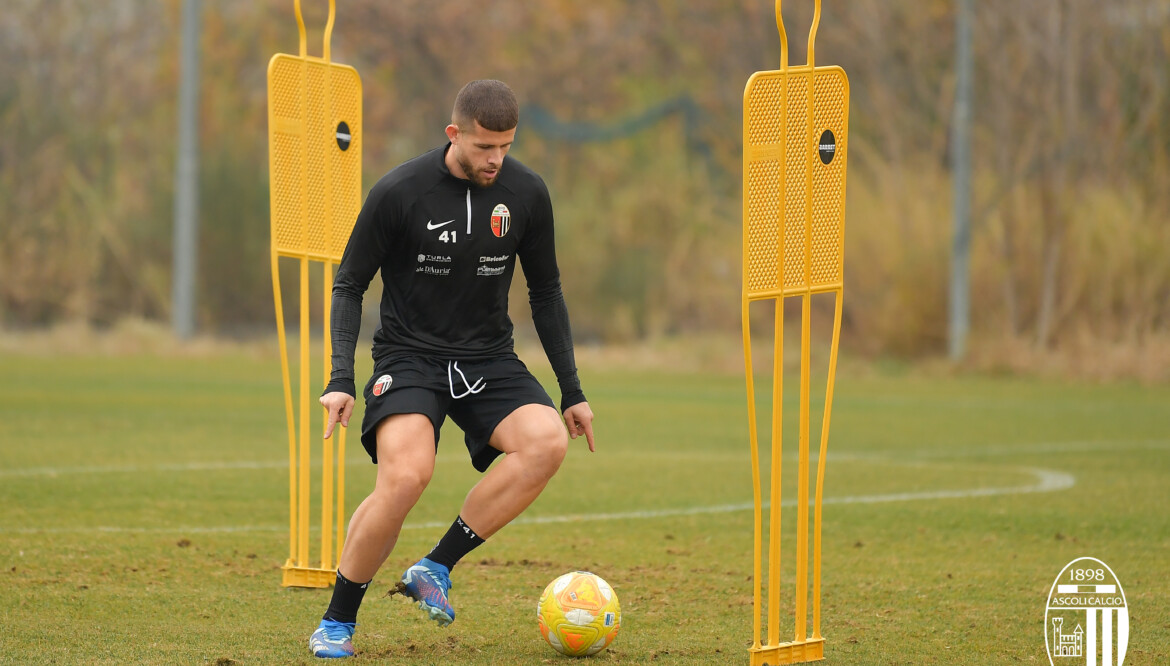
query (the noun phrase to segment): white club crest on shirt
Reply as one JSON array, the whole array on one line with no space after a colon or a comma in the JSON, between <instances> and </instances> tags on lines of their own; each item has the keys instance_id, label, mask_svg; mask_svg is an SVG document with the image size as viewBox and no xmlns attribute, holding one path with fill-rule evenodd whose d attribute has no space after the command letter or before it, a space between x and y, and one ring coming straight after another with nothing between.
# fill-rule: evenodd
<instances>
[{"instance_id":1,"label":"white club crest on shirt","mask_svg":"<svg viewBox=\"0 0 1170 666\"><path fill-rule=\"evenodd\" d=\"M510 212L507 206L501 203L496 205L493 210L491 218L491 229L494 235L501 238L507 234L510 228Z\"/></svg>"}]
</instances>

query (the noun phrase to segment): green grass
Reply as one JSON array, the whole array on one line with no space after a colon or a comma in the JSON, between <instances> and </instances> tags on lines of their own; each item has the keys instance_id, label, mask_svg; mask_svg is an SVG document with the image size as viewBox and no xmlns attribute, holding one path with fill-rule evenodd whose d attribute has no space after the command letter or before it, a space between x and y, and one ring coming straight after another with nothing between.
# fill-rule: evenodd
<instances>
[{"instance_id":1,"label":"green grass","mask_svg":"<svg viewBox=\"0 0 1170 666\"><path fill-rule=\"evenodd\" d=\"M0 663L310 663L306 640L328 602L329 591L281 588L279 568L288 554L287 442L276 359L228 353L200 358L0 356ZM1046 663L1042 618L1049 587L1067 561L1090 554L1112 565L1126 591L1133 625L1127 664L1163 664L1170 658L1170 482L1170 387L1076 385L1018 379L845 372L838 377L825 493L823 627L829 664L933 664ZM433 627L403 601L383 596L400 572L433 544L475 480L456 429L445 430L434 481L408 520L398 547L368 593L360 619L357 662L491 664L562 663L540 640L533 614L544 584L572 568L594 570L614 585L622 602L623 628L614 645L593 660L606 663L746 664L752 624L752 511L733 508L752 501L743 382L739 376L586 368L582 378L597 417L598 452L591 455L576 441L562 470L520 523L509 526L458 566L453 596L460 619L449 629ZM372 485L373 471L354 435L349 441L347 503L352 510ZM783 507L784 613L790 614L794 507ZM1010 491L1036 484L1035 468L1073 475L1075 486L1046 494ZM785 450L783 499L795 498L795 457ZM794 410L797 397L790 379L784 404ZM786 411L785 432L794 431L795 419ZM535 519L565 517L581 519L548 523Z\"/></svg>"}]
</instances>

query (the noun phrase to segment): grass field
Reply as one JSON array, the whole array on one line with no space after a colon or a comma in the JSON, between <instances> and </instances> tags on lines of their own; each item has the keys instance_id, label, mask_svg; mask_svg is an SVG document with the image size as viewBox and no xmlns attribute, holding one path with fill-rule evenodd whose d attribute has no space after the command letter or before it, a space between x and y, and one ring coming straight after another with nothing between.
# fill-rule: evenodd
<instances>
[{"instance_id":1,"label":"grass field","mask_svg":"<svg viewBox=\"0 0 1170 666\"><path fill-rule=\"evenodd\" d=\"M287 555L287 447L276 357L229 352L199 356L0 356L0 663L311 663L306 640L328 602L328 590L282 589L279 568ZM851 368L839 374L828 465L824 534L824 628L828 664L959 664L1046 663L1043 611L1052 581L1068 561L1087 554L1108 562L1125 588L1133 626L1126 664L1166 664L1170 650L1170 387L1090 386L1007 378L928 376L919 372ZM569 569L590 569L614 584L623 605L623 629L613 646L593 660L606 663L744 664L751 639L751 489L743 382L739 375L584 367L583 381L597 416L598 452L590 456L579 441L549 488L525 516L475 552L454 571L453 599L460 619L448 630L432 626L402 600L383 596L402 569L426 552L449 523L475 478L456 430L446 430L433 483L411 515L398 547L368 595L359 618L357 662L444 664L562 664L536 631L535 603L546 582ZM373 468L351 436L347 502L351 510L372 486Z\"/></svg>"}]
</instances>

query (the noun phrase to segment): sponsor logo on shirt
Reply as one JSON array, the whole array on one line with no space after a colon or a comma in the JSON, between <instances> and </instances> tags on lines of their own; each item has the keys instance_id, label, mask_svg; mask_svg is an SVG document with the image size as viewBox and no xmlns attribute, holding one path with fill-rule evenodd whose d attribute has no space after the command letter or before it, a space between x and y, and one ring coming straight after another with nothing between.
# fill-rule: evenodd
<instances>
[{"instance_id":1,"label":"sponsor logo on shirt","mask_svg":"<svg viewBox=\"0 0 1170 666\"><path fill-rule=\"evenodd\" d=\"M505 266L494 267L492 266L484 266L480 265L477 270L477 276L495 276L503 274L507 270Z\"/></svg>"},{"instance_id":2,"label":"sponsor logo on shirt","mask_svg":"<svg viewBox=\"0 0 1170 666\"><path fill-rule=\"evenodd\" d=\"M511 257L508 255L500 255L496 256L480 256L478 260L482 263L501 262L507 261Z\"/></svg>"},{"instance_id":3,"label":"sponsor logo on shirt","mask_svg":"<svg viewBox=\"0 0 1170 666\"><path fill-rule=\"evenodd\" d=\"M415 272L431 275L442 276L446 276L450 275L451 269L449 268L439 268L427 265L417 267Z\"/></svg>"},{"instance_id":4,"label":"sponsor logo on shirt","mask_svg":"<svg viewBox=\"0 0 1170 666\"><path fill-rule=\"evenodd\" d=\"M453 259L449 256L436 255L418 254L418 263L434 262L435 263L451 263Z\"/></svg>"}]
</instances>

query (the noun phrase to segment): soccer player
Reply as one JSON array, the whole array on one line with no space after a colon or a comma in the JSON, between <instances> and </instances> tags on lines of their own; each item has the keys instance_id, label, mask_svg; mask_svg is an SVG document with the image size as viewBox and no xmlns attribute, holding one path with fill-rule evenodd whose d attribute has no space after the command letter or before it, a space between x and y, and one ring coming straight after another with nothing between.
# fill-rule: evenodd
<instances>
[{"instance_id":1,"label":"soccer player","mask_svg":"<svg viewBox=\"0 0 1170 666\"><path fill-rule=\"evenodd\" d=\"M403 522L432 477L441 426L448 414L463 431L473 467L486 475L469 491L459 515L431 552L403 573L399 587L432 619L445 626L456 618L449 599L450 571L461 558L515 518L540 494L565 457L569 438L585 437L590 451L594 451L593 416L577 377L569 320L556 263L551 200L542 178L508 154L516 133L519 106L511 89L499 80L471 81L458 93L446 132L449 142L389 171L371 190L359 214L338 270L332 296L332 373L321 402L328 411L326 439L337 423L348 426L356 395L353 366L363 293L380 269L384 287L373 347L374 371L366 386L361 441L378 468L374 489L352 514L331 601L309 645L317 657L351 657L356 615L367 586L395 546ZM517 257L526 277L534 325L561 389L560 410L516 355L506 303Z\"/></svg>"}]
</instances>

